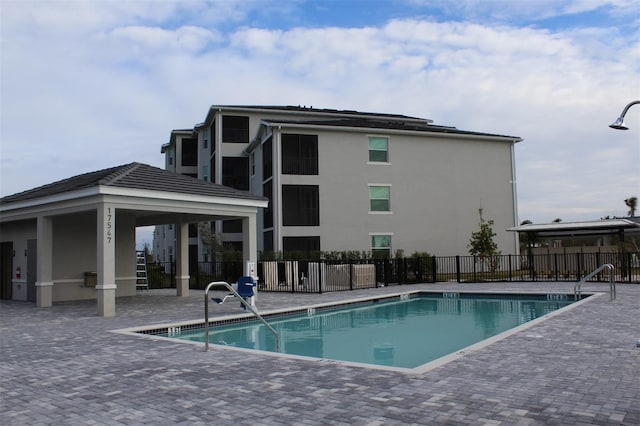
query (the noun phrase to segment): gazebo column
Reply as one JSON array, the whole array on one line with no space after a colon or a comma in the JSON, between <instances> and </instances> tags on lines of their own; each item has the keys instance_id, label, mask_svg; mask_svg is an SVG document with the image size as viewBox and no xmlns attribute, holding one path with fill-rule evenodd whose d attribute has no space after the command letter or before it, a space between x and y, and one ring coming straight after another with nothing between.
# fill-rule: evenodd
<instances>
[{"instance_id":1,"label":"gazebo column","mask_svg":"<svg viewBox=\"0 0 640 426\"><path fill-rule=\"evenodd\" d=\"M250 214L242 219L243 245L243 258L245 265L248 261L256 263L257 261L257 229L256 214Z\"/></svg>"},{"instance_id":2,"label":"gazebo column","mask_svg":"<svg viewBox=\"0 0 640 426\"><path fill-rule=\"evenodd\" d=\"M177 296L185 297L189 297L189 264L188 235L188 223L180 223L176 225L176 284Z\"/></svg>"},{"instance_id":3,"label":"gazebo column","mask_svg":"<svg viewBox=\"0 0 640 426\"><path fill-rule=\"evenodd\" d=\"M116 236L115 227L115 208L108 204L101 204L97 210L97 286L96 284L97 295L98 315L108 317L115 316L115 296L117 287L115 281L115 240Z\"/></svg>"},{"instance_id":4,"label":"gazebo column","mask_svg":"<svg viewBox=\"0 0 640 426\"><path fill-rule=\"evenodd\" d=\"M242 218L243 246L243 259L244 263L243 268L247 269L247 262L252 262L254 269L253 271L247 270L244 273L250 276L257 276L257 231L256 214L249 214L251 215ZM257 301L258 291L257 285L254 290L254 296L252 303L253 305Z\"/></svg>"},{"instance_id":5,"label":"gazebo column","mask_svg":"<svg viewBox=\"0 0 640 426\"><path fill-rule=\"evenodd\" d=\"M51 307L53 298L52 294L53 290L53 231L53 219L49 216L39 216L37 219L37 274L35 286L36 286L36 307Z\"/></svg>"}]
</instances>

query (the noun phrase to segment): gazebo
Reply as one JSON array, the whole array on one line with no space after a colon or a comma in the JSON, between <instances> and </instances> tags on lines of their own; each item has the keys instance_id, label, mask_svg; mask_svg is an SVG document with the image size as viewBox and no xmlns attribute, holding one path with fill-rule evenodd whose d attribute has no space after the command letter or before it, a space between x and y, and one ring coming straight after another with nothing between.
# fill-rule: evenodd
<instances>
[{"instance_id":1,"label":"gazebo","mask_svg":"<svg viewBox=\"0 0 640 426\"><path fill-rule=\"evenodd\" d=\"M99 316L114 316L116 296L134 295L136 291L136 250L135 233L136 227L153 225L174 224L176 228L176 280L177 296L187 296L189 291L188 224L225 219L241 219L243 235L243 259L254 263L257 259L256 217L259 209L267 207L268 199L242 191L143 164L134 162L69 178L0 199L0 244L1 248L0 297L19 300L35 300L37 307L48 307L57 301L89 299L96 298ZM96 285L87 285L84 278L87 271L95 271L97 275Z\"/></svg>"}]
</instances>

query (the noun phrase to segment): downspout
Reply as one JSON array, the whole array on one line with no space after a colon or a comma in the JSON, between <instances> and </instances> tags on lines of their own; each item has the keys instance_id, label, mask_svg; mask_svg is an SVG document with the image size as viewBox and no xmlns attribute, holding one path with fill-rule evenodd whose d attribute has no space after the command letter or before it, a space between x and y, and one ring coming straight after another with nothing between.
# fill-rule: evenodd
<instances>
[{"instance_id":1,"label":"downspout","mask_svg":"<svg viewBox=\"0 0 640 426\"><path fill-rule=\"evenodd\" d=\"M215 166L216 170L215 183L222 184L222 142L222 128L223 126L222 109L218 107L218 112L214 120L215 125L216 129L216 151Z\"/></svg>"},{"instance_id":2,"label":"downspout","mask_svg":"<svg viewBox=\"0 0 640 426\"><path fill-rule=\"evenodd\" d=\"M218 110L214 117L215 133L215 157L214 159L215 173L214 177L214 170L209 170L214 183L218 184L222 184L222 136L223 119L222 116L222 109L218 107ZM222 220L215 220L216 233L217 232L222 229Z\"/></svg>"},{"instance_id":3,"label":"downspout","mask_svg":"<svg viewBox=\"0 0 640 426\"><path fill-rule=\"evenodd\" d=\"M281 166L280 162L281 146L281 127L279 124L277 132L273 136L273 144L272 151L273 159L272 163L273 187L273 195L274 229L274 252L282 251L282 237L281 233L282 229L282 191L280 181L281 183Z\"/></svg>"},{"instance_id":4,"label":"downspout","mask_svg":"<svg viewBox=\"0 0 640 426\"><path fill-rule=\"evenodd\" d=\"M511 177L513 208L513 220L514 226L518 226L518 219L517 196L517 186L515 164L515 140L511 145L510 156L511 154ZM519 254L519 233L515 231L514 246L514 253Z\"/></svg>"}]
</instances>

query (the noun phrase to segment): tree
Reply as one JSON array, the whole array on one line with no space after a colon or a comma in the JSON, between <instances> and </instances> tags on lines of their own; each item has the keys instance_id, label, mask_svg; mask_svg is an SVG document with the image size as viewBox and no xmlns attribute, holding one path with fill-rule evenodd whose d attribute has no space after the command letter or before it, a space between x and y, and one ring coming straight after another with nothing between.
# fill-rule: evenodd
<instances>
[{"instance_id":1,"label":"tree","mask_svg":"<svg viewBox=\"0 0 640 426\"><path fill-rule=\"evenodd\" d=\"M637 208L638 198L634 196L624 200L625 205L629 208L628 215L628 216L633 217L635 217L636 212Z\"/></svg>"},{"instance_id":2,"label":"tree","mask_svg":"<svg viewBox=\"0 0 640 426\"><path fill-rule=\"evenodd\" d=\"M490 220L485 221L483 214L483 209L478 209L480 221L478 225L480 230L472 233L468 246L470 255L478 256L482 262L488 262L492 272L496 270L499 263L499 257L501 253L498 249L498 244L493 240L496 235L492 228L494 221Z\"/></svg>"},{"instance_id":3,"label":"tree","mask_svg":"<svg viewBox=\"0 0 640 426\"><path fill-rule=\"evenodd\" d=\"M151 247L149 243L146 241L145 240L143 248L145 255L145 256L147 263L152 263L153 261L153 255L151 251Z\"/></svg>"},{"instance_id":4,"label":"tree","mask_svg":"<svg viewBox=\"0 0 640 426\"><path fill-rule=\"evenodd\" d=\"M203 222L198 224L198 233L201 242L205 250L205 252L213 262L218 257L223 254L224 250L223 244L220 235L212 231L207 222Z\"/></svg>"}]
</instances>

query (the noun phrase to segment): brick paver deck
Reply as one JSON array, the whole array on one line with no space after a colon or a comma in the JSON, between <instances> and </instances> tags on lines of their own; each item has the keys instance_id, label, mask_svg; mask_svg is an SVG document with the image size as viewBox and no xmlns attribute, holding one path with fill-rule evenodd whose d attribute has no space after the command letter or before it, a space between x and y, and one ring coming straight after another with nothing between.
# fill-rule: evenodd
<instances>
[{"instance_id":1,"label":"brick paver deck","mask_svg":"<svg viewBox=\"0 0 640 426\"><path fill-rule=\"evenodd\" d=\"M140 292L137 296L117 299L115 318L99 318L95 301L59 303L50 308L37 308L29 302L0 301L0 425L119 425L142 424L274 425L287 424L310 425L481 425L640 425L640 348L635 348L640 335L640 285L618 284L618 298L611 302L606 294L454 361L420 375L342 365L324 361L312 361L225 350L213 345L208 353L200 346L111 333L114 329L203 318L203 292L193 290L188 298L178 298L172 290ZM396 287L317 295L261 293L257 305L264 310L415 289L540 291L545 292L573 292L573 283L439 284ZM236 303L211 306L212 316L240 312ZM607 284L588 284L584 290L608 290Z\"/></svg>"}]
</instances>

